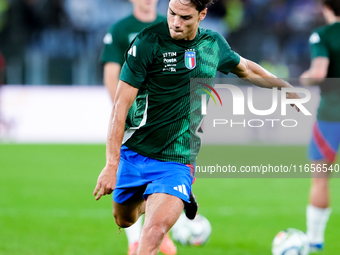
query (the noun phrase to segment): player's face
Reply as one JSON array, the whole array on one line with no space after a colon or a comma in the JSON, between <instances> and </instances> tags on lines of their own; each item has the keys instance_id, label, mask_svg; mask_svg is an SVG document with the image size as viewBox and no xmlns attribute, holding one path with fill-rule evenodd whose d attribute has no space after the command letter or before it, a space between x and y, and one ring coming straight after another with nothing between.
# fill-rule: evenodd
<instances>
[{"instance_id":1,"label":"player's face","mask_svg":"<svg viewBox=\"0 0 340 255\"><path fill-rule=\"evenodd\" d=\"M157 5L158 1L159 0L130 0L137 8L145 12L152 10L156 10Z\"/></svg>"},{"instance_id":2,"label":"player's face","mask_svg":"<svg viewBox=\"0 0 340 255\"><path fill-rule=\"evenodd\" d=\"M332 23L336 21L336 17L334 13L328 6L324 6L322 12L323 10L323 15L325 19L328 24Z\"/></svg>"},{"instance_id":3,"label":"player's face","mask_svg":"<svg viewBox=\"0 0 340 255\"><path fill-rule=\"evenodd\" d=\"M207 12L207 8L200 12L197 11L194 5L190 4L189 0L170 0L167 17L171 38L178 40L184 39L185 40L193 40L197 33L199 22L205 18Z\"/></svg>"}]
</instances>

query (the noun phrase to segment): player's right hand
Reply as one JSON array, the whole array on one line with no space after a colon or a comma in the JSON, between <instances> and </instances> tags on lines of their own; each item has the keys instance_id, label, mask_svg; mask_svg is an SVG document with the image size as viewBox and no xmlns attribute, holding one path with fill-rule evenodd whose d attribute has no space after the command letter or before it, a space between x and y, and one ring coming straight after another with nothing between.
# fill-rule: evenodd
<instances>
[{"instance_id":1,"label":"player's right hand","mask_svg":"<svg viewBox=\"0 0 340 255\"><path fill-rule=\"evenodd\" d=\"M116 172L112 166L106 165L102 171L101 172L97 180L97 184L94 190L93 195L96 196L95 200L99 200L103 195L111 194L113 191L115 187L116 183Z\"/></svg>"}]
</instances>

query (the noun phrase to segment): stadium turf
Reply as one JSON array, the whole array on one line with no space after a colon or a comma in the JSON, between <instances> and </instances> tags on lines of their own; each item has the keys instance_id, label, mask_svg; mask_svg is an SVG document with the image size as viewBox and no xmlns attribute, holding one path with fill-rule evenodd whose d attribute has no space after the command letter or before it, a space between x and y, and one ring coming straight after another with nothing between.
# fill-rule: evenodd
<instances>
[{"instance_id":1,"label":"stadium turf","mask_svg":"<svg viewBox=\"0 0 340 255\"><path fill-rule=\"evenodd\" d=\"M92 194L98 175L105 163L105 145L28 145L2 144L0 150L0 255L7 255L45 255L54 254L63 255L110 254L121 255L126 254L127 243L125 233L120 233L111 216L111 197L107 196L96 202ZM230 178L220 174L217 178L204 178L198 176L193 188L200 205L199 212L210 220L213 231L209 242L201 247L185 247L178 245L178 254L220 255L270 255L271 242L277 232L291 226L305 231L305 211L310 181L308 178L243 178ZM199 158L198 165L211 164L223 157L224 161L236 166L261 164L284 165L307 163L304 146L204 146ZM331 180L333 211L326 232L326 246L323 254L336 255L340 249L339 237L340 221L340 183L338 178Z\"/></svg>"}]
</instances>

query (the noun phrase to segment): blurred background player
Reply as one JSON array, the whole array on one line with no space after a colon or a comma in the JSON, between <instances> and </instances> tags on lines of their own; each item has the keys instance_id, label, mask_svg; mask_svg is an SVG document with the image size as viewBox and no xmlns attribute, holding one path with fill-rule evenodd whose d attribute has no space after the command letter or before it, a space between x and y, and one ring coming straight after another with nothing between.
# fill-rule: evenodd
<instances>
[{"instance_id":1,"label":"blurred background player","mask_svg":"<svg viewBox=\"0 0 340 255\"><path fill-rule=\"evenodd\" d=\"M1 95L2 85L5 84L5 77L6 63L5 59L1 53L0 51L0 139L4 134L5 132L8 127L8 125L3 118L2 113L2 108Z\"/></svg>"},{"instance_id":2,"label":"blurred background player","mask_svg":"<svg viewBox=\"0 0 340 255\"><path fill-rule=\"evenodd\" d=\"M5 82L5 77L6 63L5 59L1 53L0 51L0 86L4 84Z\"/></svg>"},{"instance_id":3,"label":"blurred background player","mask_svg":"<svg viewBox=\"0 0 340 255\"><path fill-rule=\"evenodd\" d=\"M104 65L104 84L109 91L112 102L114 101L115 94L119 79L120 72L124 61L124 54L135 37L142 29L154 23L164 20L166 18L157 14L157 4L158 0L130 0L133 5L133 14L119 21L111 26L103 41L105 45L101 58L101 61ZM125 229L129 245L128 254L132 255L137 248L143 220L141 216L137 222L130 227ZM177 249L167 233L160 247L160 251L165 254L177 254Z\"/></svg>"},{"instance_id":4,"label":"blurred background player","mask_svg":"<svg viewBox=\"0 0 340 255\"><path fill-rule=\"evenodd\" d=\"M300 78L301 84L306 85L320 84L321 98L317 115L317 120L313 128L313 137L309 147L308 155L311 162L322 167L326 165L328 170L336 159L336 155L338 150L340 139L340 83L338 79L324 79L327 78L340 78L340 0L323 0L323 14L327 24L326 26L316 29L311 35L309 40L312 60L310 69L304 72ZM314 173L310 193L310 203L307 207L307 234L310 240L312 251L318 251L323 249L325 228L331 212L329 205L329 179L330 171L323 173Z\"/></svg>"},{"instance_id":5,"label":"blurred background player","mask_svg":"<svg viewBox=\"0 0 340 255\"><path fill-rule=\"evenodd\" d=\"M104 84L109 91L113 103L120 72L120 71L124 61L124 54L135 37L142 29L154 23L165 20L165 17L158 15L156 9L158 0L130 0L133 5L133 14L119 21L111 26L107 34L105 35L104 40L105 47L100 61L104 64Z\"/></svg>"}]
</instances>

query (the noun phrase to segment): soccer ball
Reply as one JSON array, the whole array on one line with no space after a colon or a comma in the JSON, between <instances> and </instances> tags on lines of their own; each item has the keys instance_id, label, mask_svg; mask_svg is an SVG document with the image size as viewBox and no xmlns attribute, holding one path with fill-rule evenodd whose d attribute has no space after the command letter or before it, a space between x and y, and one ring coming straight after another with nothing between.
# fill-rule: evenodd
<instances>
[{"instance_id":1,"label":"soccer ball","mask_svg":"<svg viewBox=\"0 0 340 255\"><path fill-rule=\"evenodd\" d=\"M275 237L272 244L272 254L275 255L308 255L309 253L309 241L307 235L301 231L296 229L290 228L289 229L282 231L279 232Z\"/></svg>"},{"instance_id":2,"label":"soccer ball","mask_svg":"<svg viewBox=\"0 0 340 255\"><path fill-rule=\"evenodd\" d=\"M187 245L198 246L202 245L207 242L211 234L212 229L209 221L203 215L197 214L194 220L191 220L186 217L184 213L182 213L178 220L172 228L172 238L176 241L183 245Z\"/></svg>"}]
</instances>

